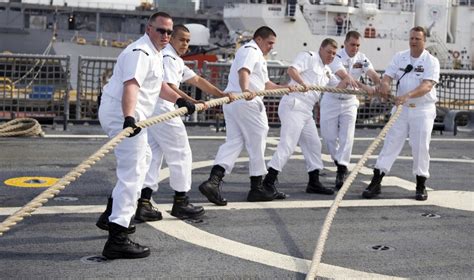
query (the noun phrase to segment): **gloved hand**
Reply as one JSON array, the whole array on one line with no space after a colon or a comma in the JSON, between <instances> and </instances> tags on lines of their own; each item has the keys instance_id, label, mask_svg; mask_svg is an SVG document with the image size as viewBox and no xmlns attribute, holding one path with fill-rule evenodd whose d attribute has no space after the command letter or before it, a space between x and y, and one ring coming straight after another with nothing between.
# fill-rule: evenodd
<instances>
[{"instance_id":1,"label":"gloved hand","mask_svg":"<svg viewBox=\"0 0 474 280\"><path fill-rule=\"evenodd\" d=\"M190 115L194 113L195 111L195 105L189 101L183 98L179 98L178 100L177 98L176 104L179 108L184 107L186 107L188 111L186 115Z\"/></svg>"},{"instance_id":2,"label":"gloved hand","mask_svg":"<svg viewBox=\"0 0 474 280\"><path fill-rule=\"evenodd\" d=\"M133 137L140 133L141 129L140 127L136 126L134 118L130 116L126 116L124 122L123 127L124 129L128 127L130 127L134 128L134 132L127 137Z\"/></svg>"}]
</instances>

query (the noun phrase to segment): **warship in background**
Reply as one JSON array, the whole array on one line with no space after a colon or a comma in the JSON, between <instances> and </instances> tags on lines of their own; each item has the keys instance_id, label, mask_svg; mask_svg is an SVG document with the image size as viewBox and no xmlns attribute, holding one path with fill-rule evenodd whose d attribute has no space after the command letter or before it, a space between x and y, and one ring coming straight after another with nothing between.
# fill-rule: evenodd
<instances>
[{"instance_id":1,"label":"warship in background","mask_svg":"<svg viewBox=\"0 0 474 280\"><path fill-rule=\"evenodd\" d=\"M78 56L113 58L117 57L126 46L144 34L148 17L153 13L157 11L158 3L142 0L138 6L127 4L81 1L76 3L76 6L68 5L66 0L52 0L47 4L41 3L37 0L24 1L18 0L0 0L0 53L69 55L71 64L71 87L76 87ZM220 49L215 45L210 44L210 42L225 44L222 39L226 37L227 31L222 20L222 14L211 9L204 11L195 9L194 3L184 4L179 1L169 1L169 5L162 4L159 9L170 13L173 17L175 23L187 24L193 33L192 43L194 52L204 52L208 49ZM215 61L215 57L206 56L206 58ZM197 56L191 56L192 60Z\"/></svg>"},{"instance_id":2,"label":"warship in background","mask_svg":"<svg viewBox=\"0 0 474 280\"><path fill-rule=\"evenodd\" d=\"M277 31L278 39L271 58L288 62L292 61L296 52L306 50L318 50L321 41L325 38L330 37L343 44L344 34L349 30L358 30L364 37L361 47L361 51L369 55L376 69L383 70L390 61L391 57L397 52L408 48L409 29L417 25L425 27L428 31L427 49L439 59L442 69L471 69L474 56L474 1L470 0L355 0L351 1L345 0L248 0L243 3L234 3L226 5L224 9L224 20L231 33L238 36L250 35L256 26L267 25Z\"/></svg>"}]
</instances>

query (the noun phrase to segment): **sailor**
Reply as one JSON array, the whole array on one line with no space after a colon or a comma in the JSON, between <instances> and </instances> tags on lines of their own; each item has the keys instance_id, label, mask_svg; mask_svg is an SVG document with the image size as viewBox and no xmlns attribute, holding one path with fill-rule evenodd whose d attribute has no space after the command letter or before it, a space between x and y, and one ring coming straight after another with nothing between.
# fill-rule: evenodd
<instances>
[{"instance_id":1,"label":"sailor","mask_svg":"<svg viewBox=\"0 0 474 280\"><path fill-rule=\"evenodd\" d=\"M306 93L294 92L284 96L279 104L278 113L281 122L280 139L277 148L272 158L268 164L268 172L263 182L264 187L268 189L275 188L278 172L279 174L299 143L306 162L306 168L309 176L309 180L306 190L307 193L316 193L329 195L334 194L334 190L323 186L319 179L319 174L323 167L323 163L321 157L321 143L313 116L313 109L315 105L319 100L319 92L311 91ZM336 54L337 48L337 41L328 38L322 42L318 52L307 51L299 53L294 61L288 69L288 73L291 79L290 85L302 85L306 90L308 85L316 85L325 86L331 81L339 87L345 87L347 80L343 82L339 82L328 66L333 60Z\"/></svg>"},{"instance_id":2,"label":"sailor","mask_svg":"<svg viewBox=\"0 0 474 280\"><path fill-rule=\"evenodd\" d=\"M261 97L256 97L255 91L270 89L288 88L287 86L277 85L269 80L266 61L264 57L272 50L276 40L276 34L272 29L266 26L262 26L256 30L252 40L239 48L230 69L228 84L224 92L247 92L251 95L245 100L239 100L223 106L227 134L226 141L218 150L209 179L199 186L199 190L209 201L221 206L226 205L227 201L221 194L220 186L225 173L229 174L233 169L235 162L241 151L245 147L249 155L250 190L247 197L247 201L269 201L274 199L275 190L265 190L262 185L262 176L267 173L264 158L267 134L269 127L265 107Z\"/></svg>"},{"instance_id":3,"label":"sailor","mask_svg":"<svg viewBox=\"0 0 474 280\"><path fill-rule=\"evenodd\" d=\"M353 145L357 112L359 102L355 95L340 94L325 92L321 100L320 113L320 121L321 135L337 168L335 184L335 189L340 190L348 173L348 168ZM329 66L339 79L343 79L352 78L355 84L363 75L367 75L377 86L380 82L380 79L367 56L359 51L361 34L356 31L349 31L346 35L343 48L338 51L334 60Z\"/></svg>"},{"instance_id":4,"label":"sailor","mask_svg":"<svg viewBox=\"0 0 474 280\"><path fill-rule=\"evenodd\" d=\"M150 117L159 96L171 102L180 101L179 97L163 80L163 58L160 50L169 42L169 37L172 32L173 23L171 17L167 14L159 11L150 16L147 25L145 34L139 39L127 47L118 57L111 79L104 87L101 105L99 109L99 119L102 127L107 134L111 138L119 134L124 128L133 127L134 132L115 147L117 182L113 190L106 212L102 216L107 216L109 222L106 226L109 232L108 239L104 247L102 254L109 259L126 258L138 258L147 257L150 253L150 249L131 241L128 237L128 233L135 230L130 225L131 218L135 214L138 195L142 187L151 157L151 151L147 142L147 134L146 129L139 129L135 123Z\"/></svg>"},{"instance_id":5,"label":"sailor","mask_svg":"<svg viewBox=\"0 0 474 280\"><path fill-rule=\"evenodd\" d=\"M382 178L389 172L394 162L401 151L408 135L413 157L412 173L416 178L416 200L426 200L428 196L425 183L429 175L429 148L433 126L436 115L436 109L435 105L437 101L435 85L439 82L440 68L438 59L433 56L425 49L426 37L426 30L418 25L410 30L409 49L396 54L387 68L382 79L380 86L376 89L382 93L389 93L391 81L397 80L397 87L395 105L403 106L401 114L387 133L383 147L378 157L374 170L374 175L369 185L361 196L365 198L373 198L380 194Z\"/></svg>"},{"instance_id":6,"label":"sailor","mask_svg":"<svg viewBox=\"0 0 474 280\"><path fill-rule=\"evenodd\" d=\"M138 210L135 218L144 221L160 220L163 215L150 204L151 193L158 190L159 174L164 156L170 171L170 186L175 192L174 200L171 215L181 219L191 219L201 217L205 212L202 206L195 206L190 203L186 193L191 189L192 155L185 126L181 118L174 118L148 128L149 143L152 150L152 161L146 177L140 200L150 205L150 208L143 208ZM181 82L192 85L216 97L224 97L229 96L230 100L234 100L233 94L225 94L215 86L199 76L185 64L181 56L185 54L188 50L191 35L189 29L183 25L175 25L169 44L163 49L164 69L164 80L177 94L194 104L200 103L179 89ZM175 110L174 104L159 97L153 115L160 115Z\"/></svg>"}]
</instances>

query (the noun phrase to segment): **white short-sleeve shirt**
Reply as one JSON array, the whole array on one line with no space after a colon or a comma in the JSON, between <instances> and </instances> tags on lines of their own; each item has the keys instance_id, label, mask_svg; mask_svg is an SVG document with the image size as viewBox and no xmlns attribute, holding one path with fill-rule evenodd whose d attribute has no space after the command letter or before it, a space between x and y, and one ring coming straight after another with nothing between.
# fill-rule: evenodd
<instances>
[{"instance_id":1,"label":"white short-sleeve shirt","mask_svg":"<svg viewBox=\"0 0 474 280\"><path fill-rule=\"evenodd\" d=\"M235 57L230 69L227 86L224 92L231 92L238 93L242 91L242 90L239 84L239 78L238 71L243 68L250 70L249 81L249 91L260 91L265 89L265 85L269 80L266 60L265 59L263 53L254 40L252 40L237 50Z\"/></svg>"},{"instance_id":2,"label":"white short-sleeve shirt","mask_svg":"<svg viewBox=\"0 0 474 280\"><path fill-rule=\"evenodd\" d=\"M326 86L329 82L337 84L337 79L330 69L328 65L323 64L318 52L306 51L299 53L293 62L290 66L296 69L299 73L304 82L308 85L313 85ZM320 93L316 91L309 91L305 93L299 93L295 92L290 94L312 106L319 101ZM288 85L298 85L298 83L292 79Z\"/></svg>"},{"instance_id":3,"label":"white short-sleeve shirt","mask_svg":"<svg viewBox=\"0 0 474 280\"><path fill-rule=\"evenodd\" d=\"M162 51L163 55L164 73L164 80L166 83L170 83L175 85L179 87L181 83L190 79L196 76L196 73L187 66L185 64L182 58L178 55L176 51L170 43Z\"/></svg>"},{"instance_id":4,"label":"white short-sleeve shirt","mask_svg":"<svg viewBox=\"0 0 474 280\"><path fill-rule=\"evenodd\" d=\"M124 82L134 79L139 83L139 92L135 110L136 116L142 115L146 117L150 117L159 96L163 79L163 60L162 53L155 48L149 37L146 34L128 46L118 57L114 68L112 77L104 87L102 94L121 101L124 89Z\"/></svg>"},{"instance_id":5,"label":"white short-sleeve shirt","mask_svg":"<svg viewBox=\"0 0 474 280\"><path fill-rule=\"evenodd\" d=\"M347 53L345 49L339 49L333 61L329 66L334 74L335 73L343 68L352 77L357 80L363 75L367 73L369 69L375 70L372 64L365 54L358 51L354 57L350 57Z\"/></svg>"},{"instance_id":6,"label":"white short-sleeve shirt","mask_svg":"<svg viewBox=\"0 0 474 280\"><path fill-rule=\"evenodd\" d=\"M425 80L430 80L439 83L440 67L438 59L431 55L428 51L424 50L418 58L411 57L410 50L405 50L407 51L398 52L393 58L390 64L386 69L384 74L392 78L395 82L400 81L396 96L401 96L406 94L420 85ZM436 89L434 85L430 92L421 97L415 98L411 98L408 103L421 104L437 102ZM413 69L402 77L408 64L413 65Z\"/></svg>"}]
</instances>

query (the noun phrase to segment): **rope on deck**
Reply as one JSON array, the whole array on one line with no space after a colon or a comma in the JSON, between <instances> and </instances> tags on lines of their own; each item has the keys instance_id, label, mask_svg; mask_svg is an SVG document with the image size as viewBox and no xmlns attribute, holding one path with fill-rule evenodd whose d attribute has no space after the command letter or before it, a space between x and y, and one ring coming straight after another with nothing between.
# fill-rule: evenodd
<instances>
[{"instance_id":1,"label":"rope on deck","mask_svg":"<svg viewBox=\"0 0 474 280\"><path fill-rule=\"evenodd\" d=\"M400 116L403 106L399 105L396 111L373 142L369 146L344 183L333 202L324 221L314 253L309 271L306 277L307 280L316 278L322 255L332 222L339 206L342 201L345 194L355 179L361 168L362 168L369 157L374 151L383 139L387 132L398 118Z\"/></svg>"}]
</instances>

